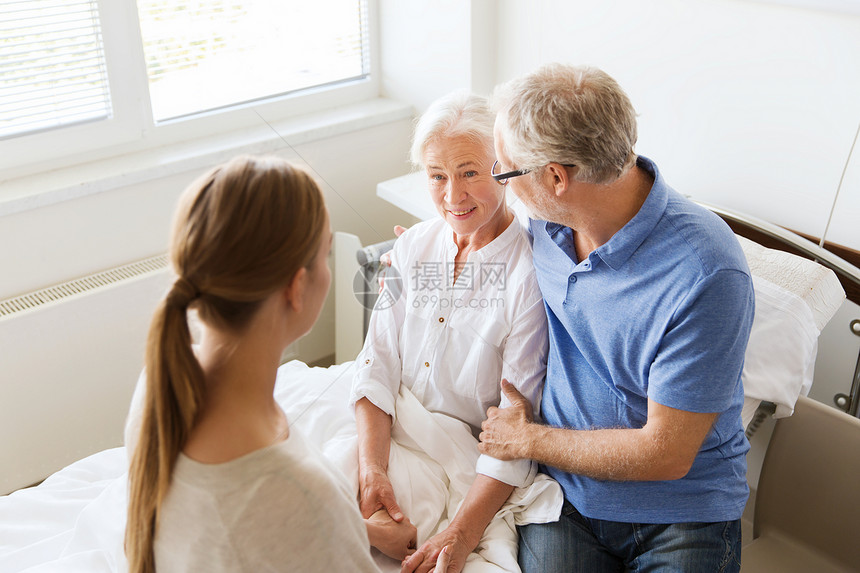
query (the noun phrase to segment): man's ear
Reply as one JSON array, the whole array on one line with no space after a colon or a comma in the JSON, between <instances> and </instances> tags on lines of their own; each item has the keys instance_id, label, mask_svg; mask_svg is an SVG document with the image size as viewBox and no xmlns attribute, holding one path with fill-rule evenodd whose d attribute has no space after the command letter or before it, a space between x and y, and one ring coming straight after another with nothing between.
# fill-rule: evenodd
<instances>
[{"instance_id":1,"label":"man's ear","mask_svg":"<svg viewBox=\"0 0 860 573\"><path fill-rule=\"evenodd\" d=\"M565 167L558 163L549 163L545 170L545 177L548 184L551 185L554 192L557 197L561 197L566 192L571 181L570 175Z\"/></svg>"},{"instance_id":2,"label":"man's ear","mask_svg":"<svg viewBox=\"0 0 860 573\"><path fill-rule=\"evenodd\" d=\"M288 284L284 291L284 295L286 299L287 304L290 309L297 313L302 312L304 300L308 286L308 269L302 266Z\"/></svg>"}]
</instances>

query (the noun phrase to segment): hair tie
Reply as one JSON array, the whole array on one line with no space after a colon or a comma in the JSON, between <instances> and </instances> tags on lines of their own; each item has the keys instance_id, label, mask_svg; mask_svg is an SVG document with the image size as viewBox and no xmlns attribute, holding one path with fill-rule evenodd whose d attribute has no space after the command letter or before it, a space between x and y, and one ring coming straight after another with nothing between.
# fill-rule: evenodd
<instances>
[{"instance_id":1,"label":"hair tie","mask_svg":"<svg viewBox=\"0 0 860 573\"><path fill-rule=\"evenodd\" d=\"M174 283L167 297L168 303L179 307L188 307L192 301L199 297L201 293L191 282L183 277L179 277Z\"/></svg>"}]
</instances>

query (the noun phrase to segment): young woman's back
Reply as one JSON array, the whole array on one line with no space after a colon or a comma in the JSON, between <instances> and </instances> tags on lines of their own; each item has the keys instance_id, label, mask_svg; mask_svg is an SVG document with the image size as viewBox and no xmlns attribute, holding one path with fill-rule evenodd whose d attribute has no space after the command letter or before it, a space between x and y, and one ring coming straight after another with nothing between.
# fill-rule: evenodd
<instances>
[{"instance_id":1,"label":"young woman's back","mask_svg":"<svg viewBox=\"0 0 860 573\"><path fill-rule=\"evenodd\" d=\"M200 569L209 572L260 571L375 571L369 563L367 534L356 504L345 481L337 479L335 472L318 453L311 450L299 433L293 431L287 440L221 464L200 464L181 454L174 470L172 485L164 502L155 545L155 560L158 573L183 572ZM195 531L193 543L189 543L189 530Z\"/></svg>"},{"instance_id":2,"label":"young woman's back","mask_svg":"<svg viewBox=\"0 0 860 573\"><path fill-rule=\"evenodd\" d=\"M126 550L131 573L182 571L378 571L370 556L367 531L344 479L293 431L272 394L281 354L288 345L309 331L319 314L332 279L326 262L332 237L320 188L307 174L278 159L238 158L210 172L185 191L177 211L170 253L177 280L155 313L147 346L145 390L137 393L129 427L140 427L132 446ZM192 349L187 315L189 308L197 310L201 323L200 343Z\"/></svg>"}]
</instances>

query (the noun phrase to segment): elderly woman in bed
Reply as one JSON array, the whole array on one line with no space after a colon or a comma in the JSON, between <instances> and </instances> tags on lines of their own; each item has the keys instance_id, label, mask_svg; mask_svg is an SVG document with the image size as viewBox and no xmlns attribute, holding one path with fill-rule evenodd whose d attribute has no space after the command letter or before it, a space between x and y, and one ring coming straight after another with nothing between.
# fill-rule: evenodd
<instances>
[{"instance_id":1,"label":"elderly woman in bed","mask_svg":"<svg viewBox=\"0 0 860 573\"><path fill-rule=\"evenodd\" d=\"M484 98L458 91L433 103L416 125L411 159L427 173L428 189L441 218L417 224L400 236L391 253L392 268L402 276L403 294L394 292L400 282L389 279L371 318L365 345L357 360L358 368L352 389L359 439L360 510L366 518L383 507L396 522L405 518L387 474L392 423L396 414L394 403L403 383L429 411L447 414L468 424L476 437L488 407L500 405L500 381L504 378L513 383L532 403L537 405L546 365L547 338L545 308L534 276L529 239L505 201L505 188L490 177L494 162L493 139L494 118ZM477 476L463 504L446 529L429 539L403 563L403 571L429 571L445 545L451 560L449 571L461 571L467 556L477 547L487 525L515 488L532 482L537 468L529 461L502 461L482 455L477 464Z\"/></svg>"}]
</instances>

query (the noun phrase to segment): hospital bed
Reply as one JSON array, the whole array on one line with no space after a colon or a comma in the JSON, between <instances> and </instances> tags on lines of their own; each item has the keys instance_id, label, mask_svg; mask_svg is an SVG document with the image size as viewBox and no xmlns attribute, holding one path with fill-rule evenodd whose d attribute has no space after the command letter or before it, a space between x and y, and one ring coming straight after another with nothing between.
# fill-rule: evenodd
<instances>
[{"instance_id":1,"label":"hospital bed","mask_svg":"<svg viewBox=\"0 0 860 573\"><path fill-rule=\"evenodd\" d=\"M835 394L830 405L808 398L820 333L841 304L840 289L846 294L849 304L860 305L860 270L827 250L778 226L725 209L705 205L721 216L740 237L756 283L756 317L744 372L745 396L744 412L748 438L768 415L777 417L761 467L752 504L752 539L742 550L742 573L767 573L773 571L796 573L812 571L820 573L856 571L860 562L860 548L855 539L860 523L860 488L856 487L860 470L860 357L858 353L848 392ZM860 321L856 315L848 325L852 333L860 336ZM770 288L769 283L792 294ZM791 294L805 302L800 306Z\"/></svg>"},{"instance_id":2,"label":"hospital bed","mask_svg":"<svg viewBox=\"0 0 860 573\"><path fill-rule=\"evenodd\" d=\"M743 376L745 387L744 423L750 426L757 415L790 416L800 398L809 392L820 333L842 303L846 292L859 304L860 270L799 236L771 224L714 207L709 207L726 220L740 237L754 276L756 295L756 314ZM42 484L0 498L0 571L125 571L121 543L124 520L126 453L124 448L112 448L80 460L48 477ZM348 361L360 347L365 325L364 305L354 297L355 287L345 288L346 281L352 281L360 266L357 260L349 265L336 264L337 343L338 365L328 369L313 369L294 361L281 367L286 386L280 388L292 398L284 406L290 419L306 425L304 429L316 435L337 432L335 420L309 414L322 402L334 400L335 393L325 391L333 379L343 381L348 374ZM338 234L335 251L368 254L352 237ZM848 409L856 410L858 397L857 372L847 402ZM311 388L306 395L295 400L295 392L304 387ZM342 262L352 257L337 255Z\"/></svg>"}]
</instances>

